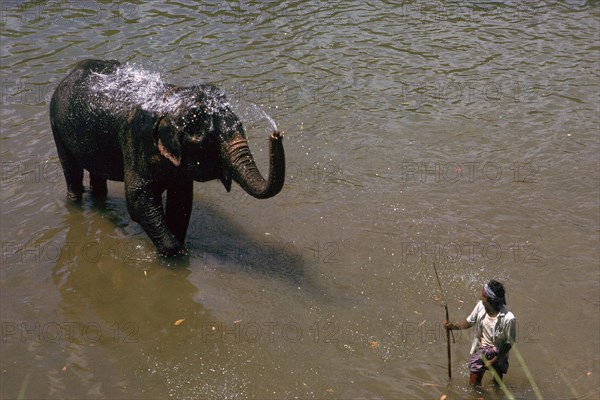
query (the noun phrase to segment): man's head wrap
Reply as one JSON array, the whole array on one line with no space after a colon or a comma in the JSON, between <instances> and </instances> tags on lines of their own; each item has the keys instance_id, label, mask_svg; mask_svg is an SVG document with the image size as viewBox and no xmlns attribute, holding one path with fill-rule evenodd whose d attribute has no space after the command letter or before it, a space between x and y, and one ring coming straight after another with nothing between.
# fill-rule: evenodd
<instances>
[{"instance_id":1,"label":"man's head wrap","mask_svg":"<svg viewBox=\"0 0 600 400\"><path fill-rule=\"evenodd\" d=\"M492 280L488 283L484 284L484 291L491 302L496 303L499 307L506 304L505 296L505 292L502 283Z\"/></svg>"}]
</instances>

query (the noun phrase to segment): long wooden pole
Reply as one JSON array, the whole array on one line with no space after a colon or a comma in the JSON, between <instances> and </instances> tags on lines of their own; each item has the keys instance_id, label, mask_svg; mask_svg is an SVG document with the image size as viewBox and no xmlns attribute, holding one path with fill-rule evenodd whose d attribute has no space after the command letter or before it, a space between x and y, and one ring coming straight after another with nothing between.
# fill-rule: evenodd
<instances>
[{"instance_id":1,"label":"long wooden pole","mask_svg":"<svg viewBox=\"0 0 600 400\"><path fill-rule=\"evenodd\" d=\"M440 280L435 263L433 263L435 273L439 289L442 297L442 301L445 307L445 311L446 321L449 321L449 313L447 303L445 299ZM450 380L452 378L451 365L451 355L450 334L450 330L446 330L447 346L447 357L448 361L447 365L448 369L448 376ZM454 341L454 336L453 339Z\"/></svg>"},{"instance_id":2,"label":"long wooden pole","mask_svg":"<svg viewBox=\"0 0 600 400\"><path fill-rule=\"evenodd\" d=\"M450 380L452 378L451 365L451 354L450 335L450 331L446 330L447 344L448 372L448 376ZM449 314L447 305L445 302L444 307L445 305L446 320L449 321Z\"/></svg>"}]
</instances>

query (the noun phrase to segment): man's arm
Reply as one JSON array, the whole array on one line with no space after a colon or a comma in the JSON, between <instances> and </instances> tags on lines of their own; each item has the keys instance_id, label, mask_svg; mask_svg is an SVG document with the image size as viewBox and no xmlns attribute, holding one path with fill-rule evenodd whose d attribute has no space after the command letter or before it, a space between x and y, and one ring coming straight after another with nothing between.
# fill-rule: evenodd
<instances>
[{"instance_id":1,"label":"man's arm","mask_svg":"<svg viewBox=\"0 0 600 400\"><path fill-rule=\"evenodd\" d=\"M448 330L461 330L468 329L474 325L477 321L477 317L483 309L484 307L481 301L479 301L469 316L464 320L459 323L455 324L447 320L444 323L444 328Z\"/></svg>"},{"instance_id":2,"label":"man's arm","mask_svg":"<svg viewBox=\"0 0 600 400\"><path fill-rule=\"evenodd\" d=\"M462 330L470 328L473 325L466 320L464 320L457 324L447 321L444 322L444 328L448 330Z\"/></svg>"},{"instance_id":3,"label":"man's arm","mask_svg":"<svg viewBox=\"0 0 600 400\"><path fill-rule=\"evenodd\" d=\"M496 356L489 360L489 365L493 364L500 358L508 354L511 349L513 344L516 340L516 320L513 318L506 322L507 337L503 344L498 346L498 353Z\"/></svg>"},{"instance_id":4,"label":"man's arm","mask_svg":"<svg viewBox=\"0 0 600 400\"><path fill-rule=\"evenodd\" d=\"M485 362L485 366L489 368L491 366L501 357L508 353L512 347L512 345L510 344L506 344L506 345L501 348L503 349L500 349L498 354Z\"/></svg>"}]
</instances>

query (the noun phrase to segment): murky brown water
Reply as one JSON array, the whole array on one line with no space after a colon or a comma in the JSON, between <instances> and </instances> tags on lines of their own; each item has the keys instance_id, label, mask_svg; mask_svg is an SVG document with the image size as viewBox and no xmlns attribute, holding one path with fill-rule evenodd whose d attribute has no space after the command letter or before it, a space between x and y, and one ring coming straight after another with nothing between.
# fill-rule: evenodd
<instances>
[{"instance_id":1,"label":"murky brown water","mask_svg":"<svg viewBox=\"0 0 600 400\"><path fill-rule=\"evenodd\" d=\"M2 2L1 266L1 398L392 398L396 399L479 398L466 386L470 332L462 331L453 347L453 380L447 382L445 336L439 327L444 314L439 302L432 264L437 263L453 320L466 317L478 299L481 284L494 276L506 284L508 304L519 320L518 348L544 399L599 398L599 95L599 2L543 2L239 2L181 2L117 4L102 1L32 2ZM106 204L69 205L48 120L48 103L53 89L77 60L90 57L129 61L183 85L212 81L225 89L245 121L256 158L265 166L269 123L248 107L254 104L269 113L286 134L288 181L277 198L261 201L250 198L236 185L228 195L219 182L196 184L194 208L187 241L191 256L181 263L160 260L145 233L127 215L122 183L111 183ZM526 371L513 353L506 384L516 399L536 398ZM484 398L503 398L486 384Z\"/></svg>"}]
</instances>

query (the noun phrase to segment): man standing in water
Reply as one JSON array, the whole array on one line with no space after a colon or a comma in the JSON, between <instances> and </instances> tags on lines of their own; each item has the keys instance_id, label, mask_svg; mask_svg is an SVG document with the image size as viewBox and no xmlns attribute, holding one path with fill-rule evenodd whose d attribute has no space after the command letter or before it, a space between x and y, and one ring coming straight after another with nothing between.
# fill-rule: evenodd
<instances>
[{"instance_id":1,"label":"man standing in water","mask_svg":"<svg viewBox=\"0 0 600 400\"><path fill-rule=\"evenodd\" d=\"M456 324L445 320L444 327L448 330L458 330L467 329L474 326L475 336L471 349L470 368L470 385L479 386L487 369L493 368L500 380L508 369L508 353L516 339L516 318L506 307L505 291L503 285L495 280L491 280L482 287L481 299L466 320Z\"/></svg>"}]
</instances>

